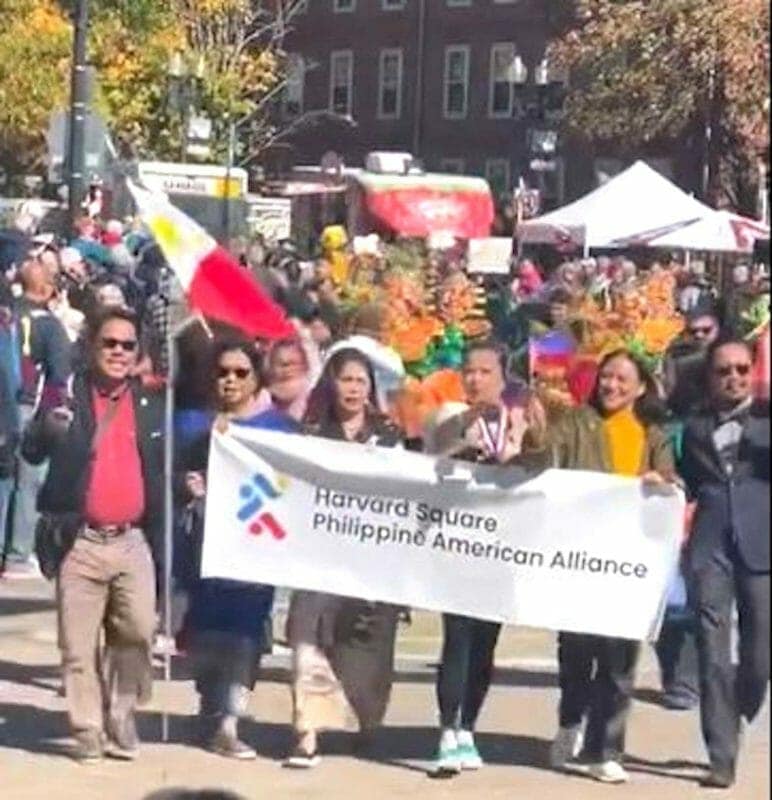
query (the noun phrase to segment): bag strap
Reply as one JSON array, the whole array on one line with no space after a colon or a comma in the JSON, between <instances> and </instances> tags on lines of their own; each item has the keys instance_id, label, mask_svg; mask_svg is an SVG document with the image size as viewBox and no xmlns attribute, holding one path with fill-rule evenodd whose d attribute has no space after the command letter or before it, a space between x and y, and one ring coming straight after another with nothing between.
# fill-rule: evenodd
<instances>
[{"instance_id":1,"label":"bag strap","mask_svg":"<svg viewBox=\"0 0 772 800\"><path fill-rule=\"evenodd\" d=\"M94 453L111 424L117 414L119 404L123 398L123 394L119 397L114 399L110 397L107 409L97 423L91 445L91 452Z\"/></svg>"}]
</instances>

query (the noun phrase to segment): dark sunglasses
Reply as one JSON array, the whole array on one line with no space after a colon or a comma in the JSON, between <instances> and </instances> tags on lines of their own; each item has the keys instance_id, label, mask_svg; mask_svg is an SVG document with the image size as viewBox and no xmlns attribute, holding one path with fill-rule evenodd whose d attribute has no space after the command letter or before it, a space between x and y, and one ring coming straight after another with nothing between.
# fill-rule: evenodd
<instances>
[{"instance_id":1,"label":"dark sunglasses","mask_svg":"<svg viewBox=\"0 0 772 800\"><path fill-rule=\"evenodd\" d=\"M106 350L114 350L118 348L122 349L124 352L131 353L137 349L137 340L125 340L109 337L101 338L101 347Z\"/></svg>"},{"instance_id":2,"label":"dark sunglasses","mask_svg":"<svg viewBox=\"0 0 772 800\"><path fill-rule=\"evenodd\" d=\"M729 377L733 372L743 377L748 375L751 370L751 365L746 363L742 364L733 364L723 365L715 368L716 374L721 377Z\"/></svg>"},{"instance_id":3,"label":"dark sunglasses","mask_svg":"<svg viewBox=\"0 0 772 800\"><path fill-rule=\"evenodd\" d=\"M698 326L689 328L689 333L694 336L701 335L710 335L715 330L714 326Z\"/></svg>"},{"instance_id":4,"label":"dark sunglasses","mask_svg":"<svg viewBox=\"0 0 772 800\"><path fill-rule=\"evenodd\" d=\"M220 367L218 370L218 378L224 379L233 374L237 379L244 380L251 374L251 370L246 368L230 368Z\"/></svg>"}]
</instances>

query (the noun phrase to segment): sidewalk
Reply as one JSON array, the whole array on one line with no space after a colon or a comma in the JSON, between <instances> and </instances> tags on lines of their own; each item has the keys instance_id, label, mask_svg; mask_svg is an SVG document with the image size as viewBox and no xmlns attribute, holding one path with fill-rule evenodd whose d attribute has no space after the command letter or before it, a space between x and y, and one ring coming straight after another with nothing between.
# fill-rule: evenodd
<instances>
[{"instance_id":1,"label":"sidewalk","mask_svg":"<svg viewBox=\"0 0 772 800\"><path fill-rule=\"evenodd\" d=\"M481 772L442 782L426 778L426 767L435 747L434 663L438 649L438 621L434 615L416 614L412 626L400 632L398 673L387 722L367 760L348 756L349 736L339 733L327 735L323 747L328 756L317 770L306 774L282 770L278 762L290 744L290 704L286 681L286 655L272 656L264 679L254 691L251 710L256 721L244 726L245 737L259 749L260 759L250 763L231 763L188 745L195 702L192 686L176 668L172 683L157 682L154 702L139 719L144 745L141 760L134 765L111 762L84 768L66 757L68 743L63 699L58 696L56 637L51 588L42 582L0 582L0 785L7 800L141 800L148 792L165 787L227 788L249 798L390 798L518 800L590 800L614 796L630 800L674 800L717 797L733 800L757 800L769 796L769 717L767 708L749 736L740 766L741 780L732 792L705 792L696 783L704 757L696 713L669 713L655 704L656 675L649 647L641 665L638 693L629 728L628 755L632 781L627 787L605 787L577 776L557 775L546 768L549 742L554 730L556 700L553 636L541 632L507 629L497 653L498 675L481 720L480 747L490 766ZM161 744L162 712L168 714L171 743Z\"/></svg>"}]
</instances>

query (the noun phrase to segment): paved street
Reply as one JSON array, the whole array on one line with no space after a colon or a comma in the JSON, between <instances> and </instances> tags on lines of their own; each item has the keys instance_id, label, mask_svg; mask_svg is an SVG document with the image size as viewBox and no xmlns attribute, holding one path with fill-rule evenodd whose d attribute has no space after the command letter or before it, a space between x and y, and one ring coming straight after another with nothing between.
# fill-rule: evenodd
<instances>
[{"instance_id":1,"label":"paved street","mask_svg":"<svg viewBox=\"0 0 772 800\"><path fill-rule=\"evenodd\" d=\"M64 702L57 692L57 655L50 587L40 582L0 582L0 784L3 800L104 800L140 800L150 791L164 787L226 787L248 798L443 798L521 798L525 800L588 800L617 796L632 800L676 800L709 797L756 800L770 795L768 709L749 736L742 760L740 782L733 792L715 793L701 791L695 780L703 758L696 713L669 713L656 705L656 676L648 648L639 678L638 700L631 719L628 752L632 783L626 787L604 787L577 776L557 775L546 768L549 741L554 729L556 699L552 637L538 632L507 630L498 652L499 673L481 721L480 747L491 766L484 771L449 781L429 780L425 770L435 744L432 662L438 647L436 619L420 614L401 636L399 673L386 726L368 757L356 759L346 754L350 741L345 734L330 734L324 744L330 755L317 771L301 774L280 769L279 760L289 744L289 697L286 685L286 654L272 657L265 679L255 690L251 709L256 720L244 729L261 754L257 762L241 764L223 760L187 745L195 693L182 672L169 684L158 683L155 699L140 720L145 744L140 763L129 765L106 761L97 767L83 767L68 759ZM161 744L161 713L169 714L171 744Z\"/></svg>"}]
</instances>

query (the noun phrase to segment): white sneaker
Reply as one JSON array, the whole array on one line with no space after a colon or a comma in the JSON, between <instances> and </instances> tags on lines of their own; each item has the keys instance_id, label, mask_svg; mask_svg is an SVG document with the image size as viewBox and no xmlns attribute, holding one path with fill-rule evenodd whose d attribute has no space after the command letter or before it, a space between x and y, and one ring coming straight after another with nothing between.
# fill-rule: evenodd
<instances>
[{"instance_id":1,"label":"white sneaker","mask_svg":"<svg viewBox=\"0 0 772 800\"><path fill-rule=\"evenodd\" d=\"M565 767L567 763L578 756L582 749L584 737L582 729L580 725L565 727L560 728L550 748L550 764L555 769L561 769Z\"/></svg>"},{"instance_id":2,"label":"white sneaker","mask_svg":"<svg viewBox=\"0 0 772 800\"><path fill-rule=\"evenodd\" d=\"M605 762L592 764L588 766L588 774L597 781L610 784L620 784L628 782L629 776L620 763L616 761L610 760Z\"/></svg>"}]
</instances>

